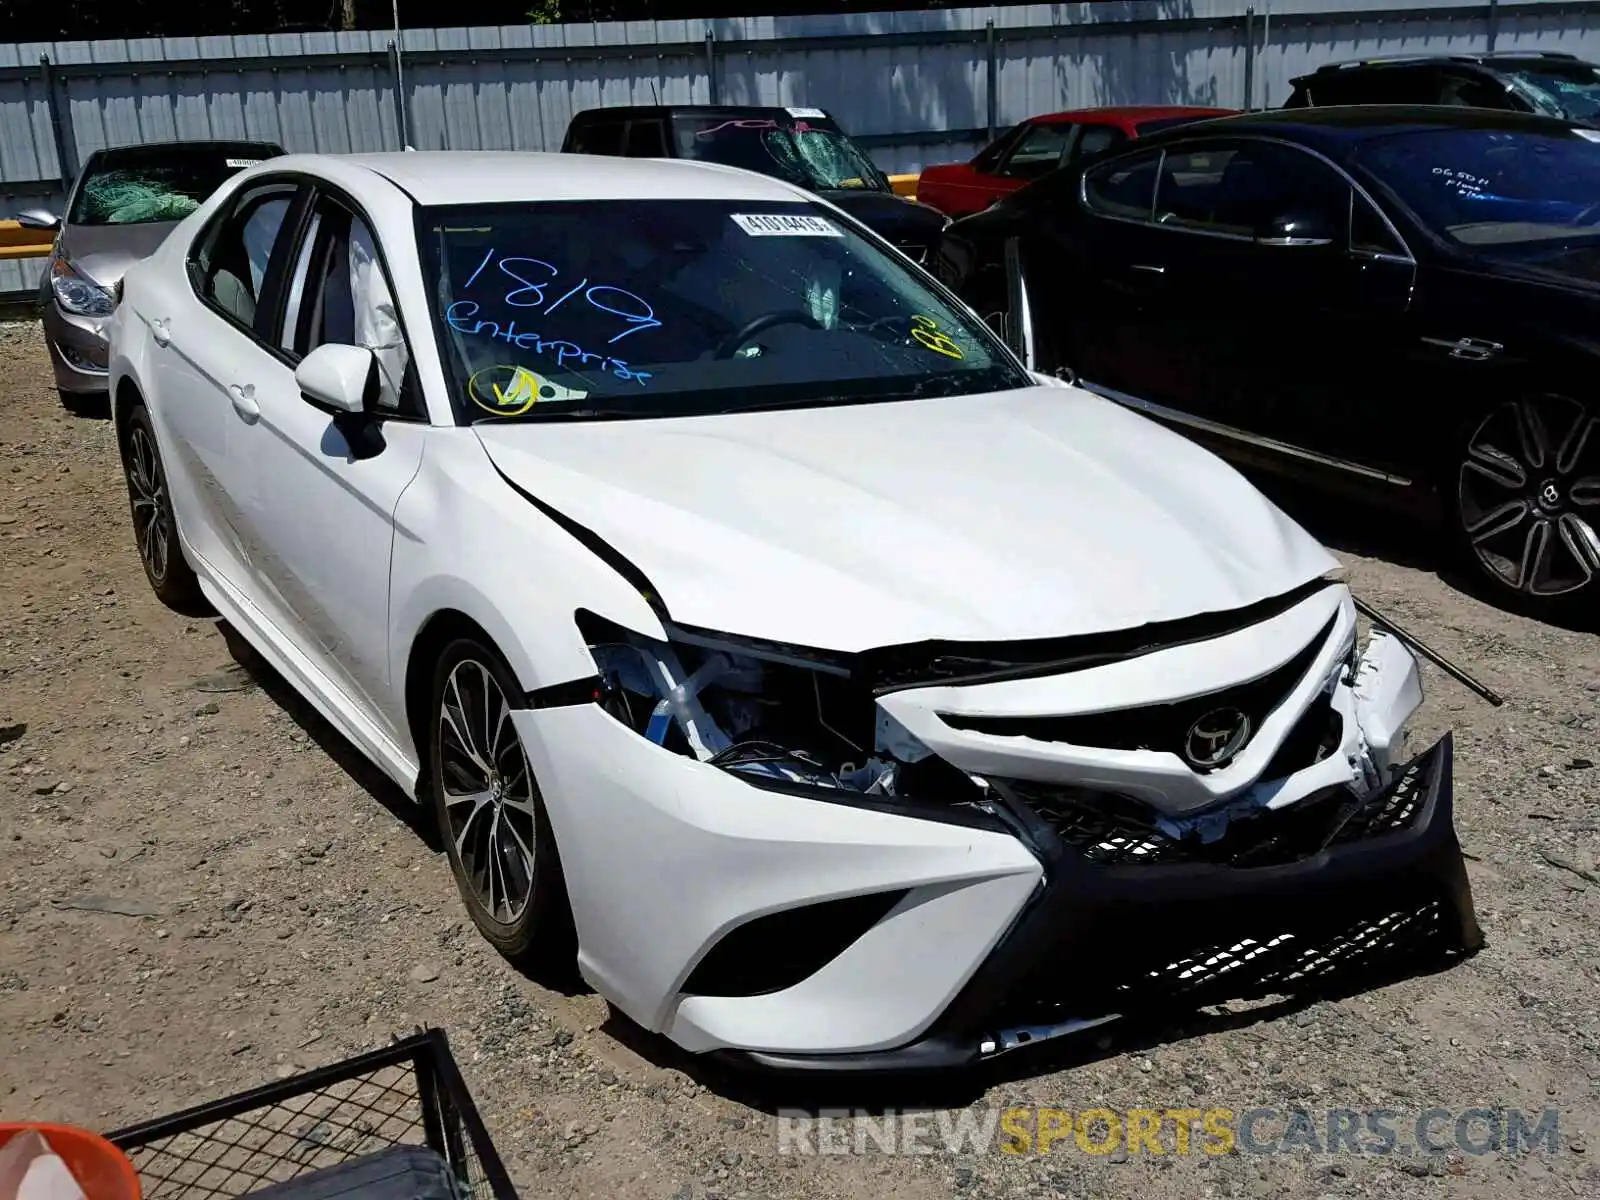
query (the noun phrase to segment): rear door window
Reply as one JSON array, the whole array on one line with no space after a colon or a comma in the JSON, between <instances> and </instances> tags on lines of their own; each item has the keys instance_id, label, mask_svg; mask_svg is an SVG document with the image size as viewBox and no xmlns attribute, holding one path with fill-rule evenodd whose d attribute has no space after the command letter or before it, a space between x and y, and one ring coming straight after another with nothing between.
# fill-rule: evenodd
<instances>
[{"instance_id":1,"label":"rear door window","mask_svg":"<svg viewBox=\"0 0 1600 1200\"><path fill-rule=\"evenodd\" d=\"M1157 179L1163 155L1163 151L1156 150L1140 155L1124 156L1088 169L1084 177L1083 198L1089 210L1102 215L1148 222L1152 221Z\"/></svg>"},{"instance_id":2,"label":"rear door window","mask_svg":"<svg viewBox=\"0 0 1600 1200\"><path fill-rule=\"evenodd\" d=\"M298 188L294 183L268 182L247 188L215 218L199 240L190 262L191 279L199 295L207 304L247 331L256 331L262 324L257 312L275 253L286 253L286 223Z\"/></svg>"}]
</instances>

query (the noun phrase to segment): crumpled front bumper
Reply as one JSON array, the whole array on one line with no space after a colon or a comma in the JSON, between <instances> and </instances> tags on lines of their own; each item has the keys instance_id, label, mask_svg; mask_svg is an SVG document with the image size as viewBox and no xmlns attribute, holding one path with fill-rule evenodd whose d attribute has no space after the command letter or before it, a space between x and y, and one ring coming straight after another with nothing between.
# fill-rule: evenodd
<instances>
[{"instance_id":1,"label":"crumpled front bumper","mask_svg":"<svg viewBox=\"0 0 1600 1200\"><path fill-rule=\"evenodd\" d=\"M1283 814L1210 847L1169 846L1146 862L1094 862L1044 826L1027 831L1046 858L1046 882L926 1034L901 1048L865 1054L800 1056L742 1051L737 1057L769 1068L820 1071L899 1071L972 1065L1010 1050L1106 1023L1188 1010L1209 1004L1281 994L1333 994L1447 963L1476 951L1483 943L1453 822L1451 740L1448 736L1396 772L1391 785L1362 799L1347 790L1285 822Z\"/></svg>"}]
</instances>

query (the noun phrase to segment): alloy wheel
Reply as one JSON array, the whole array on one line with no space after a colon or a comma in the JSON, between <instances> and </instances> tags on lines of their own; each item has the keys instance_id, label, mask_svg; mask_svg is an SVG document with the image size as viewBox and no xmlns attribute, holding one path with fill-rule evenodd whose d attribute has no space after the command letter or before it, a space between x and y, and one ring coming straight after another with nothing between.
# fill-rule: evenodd
<instances>
[{"instance_id":1,"label":"alloy wheel","mask_svg":"<svg viewBox=\"0 0 1600 1200\"><path fill-rule=\"evenodd\" d=\"M460 869L486 914L500 925L514 924L526 910L533 894L537 820L532 775L505 696L486 665L473 659L464 659L451 670L444 687L438 715L444 808Z\"/></svg>"},{"instance_id":2,"label":"alloy wheel","mask_svg":"<svg viewBox=\"0 0 1600 1200\"><path fill-rule=\"evenodd\" d=\"M152 581L158 585L166 578L170 557L168 501L164 480L152 440L144 428L135 426L130 434L128 444L127 473L133 521L140 557Z\"/></svg>"},{"instance_id":3,"label":"alloy wheel","mask_svg":"<svg viewBox=\"0 0 1600 1200\"><path fill-rule=\"evenodd\" d=\"M1529 597L1548 598L1579 591L1600 573L1600 422L1582 402L1557 395L1541 395L1504 403L1486 415L1468 440L1458 477L1458 509L1463 531L1479 563L1501 583Z\"/></svg>"}]
</instances>

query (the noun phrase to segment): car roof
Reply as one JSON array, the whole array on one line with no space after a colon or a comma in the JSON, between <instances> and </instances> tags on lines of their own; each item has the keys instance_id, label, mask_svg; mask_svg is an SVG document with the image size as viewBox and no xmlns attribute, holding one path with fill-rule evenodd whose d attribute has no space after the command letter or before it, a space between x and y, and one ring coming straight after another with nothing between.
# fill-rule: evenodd
<instances>
[{"instance_id":1,"label":"car roof","mask_svg":"<svg viewBox=\"0 0 1600 1200\"><path fill-rule=\"evenodd\" d=\"M1427 55L1406 55L1344 61L1322 64L1313 72L1293 78L1290 82L1297 86L1305 82L1334 75L1362 72L1444 65L1481 68L1491 71L1496 68L1559 67L1590 67L1594 65L1567 52L1527 50L1514 50L1492 53L1458 53Z\"/></svg>"},{"instance_id":2,"label":"car roof","mask_svg":"<svg viewBox=\"0 0 1600 1200\"><path fill-rule=\"evenodd\" d=\"M1105 123L1138 122L1188 116L1227 115L1238 110L1209 107L1142 105L1092 107L1039 115L1029 118L1029 122L1046 124L1080 122L1084 123L1097 122Z\"/></svg>"},{"instance_id":3,"label":"car roof","mask_svg":"<svg viewBox=\"0 0 1600 1200\"><path fill-rule=\"evenodd\" d=\"M1567 133L1576 128L1570 121L1507 110L1483 110L1454 106L1348 105L1271 110L1216 118L1158 131L1139 140L1140 147L1207 134L1259 134L1287 138L1332 153L1373 137L1391 133L1451 129L1477 129L1535 133Z\"/></svg>"},{"instance_id":4,"label":"car roof","mask_svg":"<svg viewBox=\"0 0 1600 1200\"><path fill-rule=\"evenodd\" d=\"M205 151L229 153L282 155L284 151L279 144L261 141L217 139L182 139L100 148L91 157L105 158L157 156L164 153Z\"/></svg>"},{"instance_id":5,"label":"car roof","mask_svg":"<svg viewBox=\"0 0 1600 1200\"><path fill-rule=\"evenodd\" d=\"M579 111L571 118L574 122L599 115L617 119L682 116L729 117L743 115L782 118L801 111L811 113L826 112L814 106L740 105L708 105L686 104L681 105L617 106L600 106Z\"/></svg>"},{"instance_id":6,"label":"car roof","mask_svg":"<svg viewBox=\"0 0 1600 1200\"><path fill-rule=\"evenodd\" d=\"M755 202L815 201L809 194L778 179L716 164L683 160L639 159L590 155L526 152L411 151L353 155L290 155L256 170L295 171L324 175L338 183L352 183L351 169L380 176L422 205L616 199L730 199Z\"/></svg>"}]
</instances>

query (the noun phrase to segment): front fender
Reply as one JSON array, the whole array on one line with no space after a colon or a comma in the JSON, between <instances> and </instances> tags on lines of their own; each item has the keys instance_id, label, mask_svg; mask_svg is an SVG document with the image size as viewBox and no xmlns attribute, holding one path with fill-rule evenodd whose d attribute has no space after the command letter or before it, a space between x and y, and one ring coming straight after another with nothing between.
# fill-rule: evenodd
<instances>
[{"instance_id":1,"label":"front fender","mask_svg":"<svg viewBox=\"0 0 1600 1200\"><path fill-rule=\"evenodd\" d=\"M502 653L524 692L592 675L596 668L574 620L577 609L586 608L647 636L665 637L659 619L637 590L563 528L520 495L499 475L472 430L437 428L431 432L418 475L404 493L395 511L395 540L391 567L390 678L401 686L419 637L437 614L455 611L479 625Z\"/></svg>"}]
</instances>

